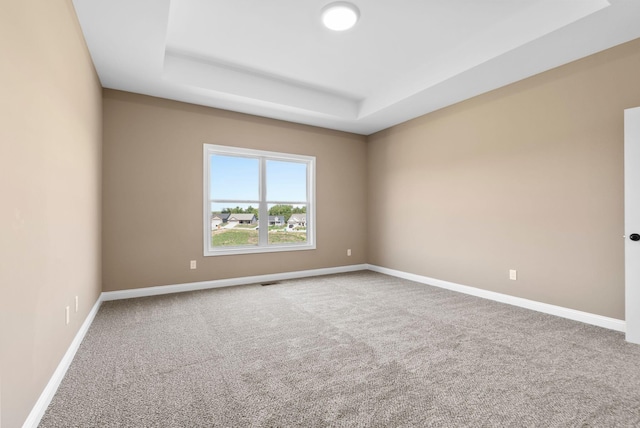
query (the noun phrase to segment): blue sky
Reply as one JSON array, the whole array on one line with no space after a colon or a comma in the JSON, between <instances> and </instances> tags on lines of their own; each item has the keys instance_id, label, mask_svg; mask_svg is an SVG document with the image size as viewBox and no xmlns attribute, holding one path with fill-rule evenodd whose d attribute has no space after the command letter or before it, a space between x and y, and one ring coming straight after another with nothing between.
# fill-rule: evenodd
<instances>
[{"instance_id":1,"label":"blue sky","mask_svg":"<svg viewBox=\"0 0 640 428\"><path fill-rule=\"evenodd\" d=\"M253 158L213 155L210 158L211 199L254 200L259 200L259 160ZM267 201L306 201L306 164L302 163L267 160L266 164L267 178ZM240 204L233 204L234 207L238 205L244 208L246 205Z\"/></svg>"}]
</instances>

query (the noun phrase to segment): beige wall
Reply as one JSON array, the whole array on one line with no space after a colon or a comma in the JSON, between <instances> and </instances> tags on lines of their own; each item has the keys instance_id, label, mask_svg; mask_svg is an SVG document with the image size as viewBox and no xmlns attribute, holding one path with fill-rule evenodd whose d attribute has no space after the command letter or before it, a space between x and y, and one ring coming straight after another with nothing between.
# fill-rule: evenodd
<instances>
[{"instance_id":1,"label":"beige wall","mask_svg":"<svg viewBox=\"0 0 640 428\"><path fill-rule=\"evenodd\" d=\"M390 268L620 319L624 319L623 236L623 109L640 105L640 39L374 134L368 138L369 263ZM508 269L518 269L518 281L509 281Z\"/></svg>"},{"instance_id":2,"label":"beige wall","mask_svg":"<svg viewBox=\"0 0 640 428\"><path fill-rule=\"evenodd\" d=\"M11 428L22 425L100 293L100 206L101 98L100 85L90 60L71 2L66 0L3 1L0 7L0 51L2 55L0 73L0 347L1 426ZM70 325L65 325L64 306L72 306ZM73 301L77 294L80 304L79 313L73 312Z\"/></svg>"},{"instance_id":3,"label":"beige wall","mask_svg":"<svg viewBox=\"0 0 640 428\"><path fill-rule=\"evenodd\" d=\"M104 127L103 218L103 288L107 291L340 266L366 262L366 154L365 137L149 97L105 89L103 93ZM203 173L202 169L203 143L217 144L317 156L317 250L247 255L203 257L202 216ZM189 260L197 260L197 270L189 270ZM351 258L346 256L347 247L353 250Z\"/></svg>"}]
</instances>

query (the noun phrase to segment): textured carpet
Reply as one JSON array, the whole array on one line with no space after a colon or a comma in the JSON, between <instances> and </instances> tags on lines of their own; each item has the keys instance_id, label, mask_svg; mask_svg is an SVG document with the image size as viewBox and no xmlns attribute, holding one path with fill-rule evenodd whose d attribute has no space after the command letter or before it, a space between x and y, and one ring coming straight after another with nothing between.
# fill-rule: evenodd
<instances>
[{"instance_id":1,"label":"textured carpet","mask_svg":"<svg viewBox=\"0 0 640 428\"><path fill-rule=\"evenodd\" d=\"M286 281L270 286L251 285L104 303L39 426L44 427L247 427L323 426L394 427L422 426L547 427L640 427L640 346L625 343L623 334L531 311L370 272L356 273Z\"/></svg>"}]
</instances>

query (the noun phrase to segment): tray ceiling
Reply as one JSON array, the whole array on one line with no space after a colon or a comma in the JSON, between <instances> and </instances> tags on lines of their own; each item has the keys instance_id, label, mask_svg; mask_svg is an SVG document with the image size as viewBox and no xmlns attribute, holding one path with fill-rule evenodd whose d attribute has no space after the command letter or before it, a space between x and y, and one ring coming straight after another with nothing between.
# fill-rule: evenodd
<instances>
[{"instance_id":1,"label":"tray ceiling","mask_svg":"<svg viewBox=\"0 0 640 428\"><path fill-rule=\"evenodd\" d=\"M102 86L111 88L300 123L368 135L382 129L639 37L640 0L395 0L354 0L361 13L355 28L335 33L320 24L320 11L331 0L233 0L73 0L75 8Z\"/></svg>"}]
</instances>

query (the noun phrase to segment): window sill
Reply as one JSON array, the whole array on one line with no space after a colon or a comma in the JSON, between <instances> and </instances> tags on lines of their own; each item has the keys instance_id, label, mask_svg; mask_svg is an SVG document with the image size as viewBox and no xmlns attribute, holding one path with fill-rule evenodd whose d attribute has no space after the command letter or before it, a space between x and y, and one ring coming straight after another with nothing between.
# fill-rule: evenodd
<instances>
[{"instance_id":1,"label":"window sill","mask_svg":"<svg viewBox=\"0 0 640 428\"><path fill-rule=\"evenodd\" d=\"M289 245L283 244L281 245L274 245L266 247L259 247L255 246L249 247L230 247L218 250L209 250L204 252L204 257L215 256L223 256L236 255L249 254L272 253L279 252L298 251L315 250L316 248L315 244L295 245Z\"/></svg>"}]
</instances>

